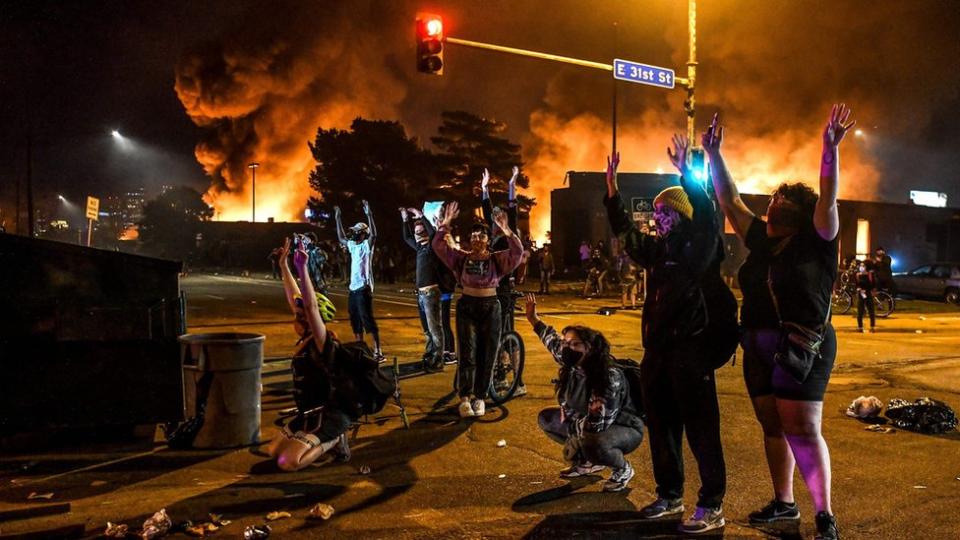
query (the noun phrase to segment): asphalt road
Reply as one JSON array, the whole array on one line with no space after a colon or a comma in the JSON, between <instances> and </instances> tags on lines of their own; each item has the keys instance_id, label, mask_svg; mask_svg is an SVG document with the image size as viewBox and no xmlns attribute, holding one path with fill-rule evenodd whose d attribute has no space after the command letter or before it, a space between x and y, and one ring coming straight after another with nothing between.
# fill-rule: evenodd
<instances>
[{"instance_id":1,"label":"asphalt road","mask_svg":"<svg viewBox=\"0 0 960 540\"><path fill-rule=\"evenodd\" d=\"M234 521L216 534L236 538L246 525L262 523L268 511L288 510L293 517L271 523L276 538L673 538L677 521L648 523L638 520L634 512L655 497L647 444L628 457L638 472L628 491L617 494L600 493L601 475L568 482L556 477L563 464L558 447L539 432L535 418L540 409L555 404L552 382L557 370L521 316L516 323L527 345L525 380L530 393L471 421L457 418L451 388L453 372L412 376L402 381L403 398L412 426L404 430L393 405L362 425L352 445L354 458L347 464L322 463L296 473L279 473L259 447L219 452L173 451L143 438L126 441L58 441L48 450L0 457L0 510L24 506L30 493L54 492L51 502L71 501L72 513L0 523L5 535L80 522L89 533L101 532L106 520L127 523L134 529L152 512L165 507L175 521L201 521L212 511ZM858 395L875 395L882 400L930 396L960 406L960 312L945 305L909 301L889 319L881 320L877 334L858 334L854 318L838 315L839 357L824 406L824 432L833 456L833 504L845 538L959 538L953 512L960 497L960 433L934 437L900 431L888 435L864 430L866 425L843 416L842 411ZM254 332L266 334L263 406L263 441L275 435L277 411L289 406L289 357L295 339L279 281L199 274L184 278L190 332ZM799 474L795 483L803 519L800 531L763 531L747 526L746 514L772 498L758 425L753 417L738 362L721 367L717 375L729 490L723 507L729 524L716 538L811 538L813 509ZM621 311L609 316L595 314L600 306L616 304L615 299L585 300L561 293L540 300L543 319L556 327L577 322L604 330L619 356L640 359L639 333L640 311ZM378 285L375 304L387 356L397 356L408 374L423 349L415 298L400 286ZM337 509L330 521L306 521L307 510L318 501ZM698 485L695 464L685 450L688 474L686 503L691 510ZM332 296L345 320L347 298L341 288ZM342 337L351 334L346 320L331 325Z\"/></svg>"}]
</instances>

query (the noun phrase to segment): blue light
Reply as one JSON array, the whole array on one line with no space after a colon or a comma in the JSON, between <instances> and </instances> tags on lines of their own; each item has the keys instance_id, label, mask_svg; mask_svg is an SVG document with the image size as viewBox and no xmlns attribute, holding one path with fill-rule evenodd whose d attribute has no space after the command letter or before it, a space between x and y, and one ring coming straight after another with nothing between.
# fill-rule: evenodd
<instances>
[{"instance_id":1,"label":"blue light","mask_svg":"<svg viewBox=\"0 0 960 540\"><path fill-rule=\"evenodd\" d=\"M701 181L704 179L704 175L702 171L696 168L693 172L694 178L699 181Z\"/></svg>"},{"instance_id":2,"label":"blue light","mask_svg":"<svg viewBox=\"0 0 960 540\"><path fill-rule=\"evenodd\" d=\"M899 266L899 262L897 258L891 255L890 254L891 262L891 270L895 269Z\"/></svg>"}]
</instances>

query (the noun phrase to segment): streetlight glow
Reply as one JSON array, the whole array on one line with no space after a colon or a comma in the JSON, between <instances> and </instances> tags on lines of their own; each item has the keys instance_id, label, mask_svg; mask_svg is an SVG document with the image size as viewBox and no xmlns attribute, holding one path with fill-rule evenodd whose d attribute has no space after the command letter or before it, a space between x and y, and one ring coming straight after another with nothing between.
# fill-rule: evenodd
<instances>
[{"instance_id":1,"label":"streetlight glow","mask_svg":"<svg viewBox=\"0 0 960 540\"><path fill-rule=\"evenodd\" d=\"M120 139L123 137L118 130L113 130L112 129L111 134L114 138Z\"/></svg>"},{"instance_id":2,"label":"streetlight glow","mask_svg":"<svg viewBox=\"0 0 960 540\"><path fill-rule=\"evenodd\" d=\"M858 129L855 130L854 135L857 137L863 137L864 135L864 134L863 130L858 128Z\"/></svg>"}]
</instances>

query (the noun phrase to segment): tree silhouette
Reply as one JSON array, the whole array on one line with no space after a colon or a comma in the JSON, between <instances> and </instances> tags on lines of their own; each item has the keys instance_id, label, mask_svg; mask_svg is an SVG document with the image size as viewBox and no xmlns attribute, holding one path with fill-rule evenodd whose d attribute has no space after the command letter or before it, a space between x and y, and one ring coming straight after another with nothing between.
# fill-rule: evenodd
<instances>
[{"instance_id":1,"label":"tree silhouette","mask_svg":"<svg viewBox=\"0 0 960 540\"><path fill-rule=\"evenodd\" d=\"M143 217L138 224L139 239L143 244L145 252L160 256L181 256L185 251L194 245L199 223L210 219L213 215L213 209L204 202L200 193L190 187L182 186L167 191L144 205Z\"/></svg>"}]
</instances>

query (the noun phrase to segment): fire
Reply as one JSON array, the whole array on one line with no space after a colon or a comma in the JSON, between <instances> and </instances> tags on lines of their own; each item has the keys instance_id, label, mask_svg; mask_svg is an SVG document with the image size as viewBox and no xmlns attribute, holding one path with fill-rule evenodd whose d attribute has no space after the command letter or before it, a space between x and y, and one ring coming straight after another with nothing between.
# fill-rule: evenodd
<instances>
[{"instance_id":1,"label":"fire","mask_svg":"<svg viewBox=\"0 0 960 540\"><path fill-rule=\"evenodd\" d=\"M531 186L527 194L536 198L537 204L532 210L530 224L532 238L543 243L550 228L550 191L561 187L567 171L604 171L611 144L609 123L593 114L583 114L567 120L552 112L539 109L530 116L530 134L523 144L526 173L531 177ZM727 165L741 193L769 193L783 182L804 181L818 191L819 163L822 141L820 136L822 125L810 124L807 129L786 131L761 137L744 135L727 130L723 150ZM618 136L618 149L621 155L620 172L675 171L666 154L666 148L673 133L686 130L680 122L667 124L662 117L651 112L632 124L621 126ZM879 172L850 139L841 145L841 168L840 197L861 200L875 199Z\"/></svg>"}]
</instances>

